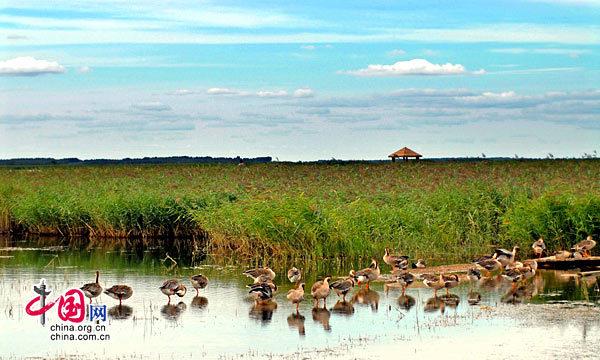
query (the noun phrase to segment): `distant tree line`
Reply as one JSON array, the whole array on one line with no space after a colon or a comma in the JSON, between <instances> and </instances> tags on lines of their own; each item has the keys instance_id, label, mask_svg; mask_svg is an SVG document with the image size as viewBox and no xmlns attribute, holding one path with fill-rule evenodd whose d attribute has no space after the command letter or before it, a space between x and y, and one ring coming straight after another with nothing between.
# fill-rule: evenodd
<instances>
[{"instance_id":1,"label":"distant tree line","mask_svg":"<svg viewBox=\"0 0 600 360\"><path fill-rule=\"evenodd\" d=\"M135 158L113 159L97 159L81 160L77 158L65 158L61 159L47 158L21 158L0 160L0 165L90 165L96 165L139 164L162 164L191 163L237 163L241 162L248 163L265 163L273 161L271 157L242 158L238 156L234 158L222 157L215 157L205 156L201 157L179 156L174 156L170 157L153 157Z\"/></svg>"}]
</instances>

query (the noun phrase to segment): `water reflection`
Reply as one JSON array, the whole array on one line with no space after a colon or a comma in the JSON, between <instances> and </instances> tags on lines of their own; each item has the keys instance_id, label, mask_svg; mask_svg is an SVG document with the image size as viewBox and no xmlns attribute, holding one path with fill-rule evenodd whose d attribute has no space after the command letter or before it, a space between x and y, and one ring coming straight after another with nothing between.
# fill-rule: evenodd
<instances>
[{"instance_id":1,"label":"water reflection","mask_svg":"<svg viewBox=\"0 0 600 360\"><path fill-rule=\"evenodd\" d=\"M366 305L370 306L374 313L377 311L379 306L380 296L377 291L373 290L360 289L353 297L352 302L357 303L361 305Z\"/></svg>"},{"instance_id":2,"label":"water reflection","mask_svg":"<svg viewBox=\"0 0 600 360\"><path fill-rule=\"evenodd\" d=\"M167 304L162 307L161 309L161 313L165 319L174 320L175 320L187 309L187 305L182 301L175 305L171 304Z\"/></svg>"},{"instance_id":3,"label":"water reflection","mask_svg":"<svg viewBox=\"0 0 600 360\"><path fill-rule=\"evenodd\" d=\"M297 328L299 335L305 336L305 327L304 325L305 321L305 317L299 313L298 312L294 312L287 317L287 322L289 327L292 328Z\"/></svg>"},{"instance_id":4,"label":"water reflection","mask_svg":"<svg viewBox=\"0 0 600 360\"><path fill-rule=\"evenodd\" d=\"M200 309L202 309L208 306L208 300L206 297L200 296L196 296L192 299L191 306Z\"/></svg>"},{"instance_id":5,"label":"water reflection","mask_svg":"<svg viewBox=\"0 0 600 360\"><path fill-rule=\"evenodd\" d=\"M471 305L476 305L480 303L481 299L481 295L480 293L471 291L468 295L467 298L468 303Z\"/></svg>"},{"instance_id":6,"label":"water reflection","mask_svg":"<svg viewBox=\"0 0 600 360\"><path fill-rule=\"evenodd\" d=\"M409 311L412 307L416 305L416 300L412 297L408 295L399 296L397 302L400 308L405 309L403 310Z\"/></svg>"},{"instance_id":7,"label":"water reflection","mask_svg":"<svg viewBox=\"0 0 600 360\"><path fill-rule=\"evenodd\" d=\"M352 302L338 300L331 310L334 313L348 316L353 315L355 310Z\"/></svg>"},{"instance_id":8,"label":"water reflection","mask_svg":"<svg viewBox=\"0 0 600 360\"><path fill-rule=\"evenodd\" d=\"M108 309L108 316L113 319L118 320L123 320L127 319L132 316L133 312L133 308L127 305L116 305Z\"/></svg>"},{"instance_id":9,"label":"water reflection","mask_svg":"<svg viewBox=\"0 0 600 360\"><path fill-rule=\"evenodd\" d=\"M454 294L445 294L441 296L438 298L444 302L445 306L452 308L456 308L460 302L460 297Z\"/></svg>"},{"instance_id":10,"label":"water reflection","mask_svg":"<svg viewBox=\"0 0 600 360\"><path fill-rule=\"evenodd\" d=\"M321 324L326 331L331 331L331 326L330 328L329 320L331 316L331 313L326 308L322 308L314 307L312 310L312 317L314 321Z\"/></svg>"},{"instance_id":11,"label":"water reflection","mask_svg":"<svg viewBox=\"0 0 600 360\"><path fill-rule=\"evenodd\" d=\"M445 305L444 301L437 297L434 297L427 299L424 305L424 311L427 312L434 312L438 310L443 314L445 309Z\"/></svg>"},{"instance_id":12,"label":"water reflection","mask_svg":"<svg viewBox=\"0 0 600 360\"><path fill-rule=\"evenodd\" d=\"M261 322L266 323L270 322L272 320L274 311L277 309L278 305L276 301L271 299L260 302L255 302L250 310L249 314L250 318L261 321Z\"/></svg>"}]
</instances>

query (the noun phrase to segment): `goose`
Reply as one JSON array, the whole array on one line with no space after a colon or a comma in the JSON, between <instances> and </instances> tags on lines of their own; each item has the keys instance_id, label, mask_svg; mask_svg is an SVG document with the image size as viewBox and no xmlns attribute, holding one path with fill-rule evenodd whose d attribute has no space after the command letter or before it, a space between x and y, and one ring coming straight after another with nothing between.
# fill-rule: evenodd
<instances>
[{"instance_id":1,"label":"goose","mask_svg":"<svg viewBox=\"0 0 600 360\"><path fill-rule=\"evenodd\" d=\"M542 255L543 252L546 248L543 238L540 237L538 241L537 241L532 244L532 248L534 252L534 254L539 255L538 259L540 259Z\"/></svg>"},{"instance_id":2,"label":"goose","mask_svg":"<svg viewBox=\"0 0 600 360\"><path fill-rule=\"evenodd\" d=\"M475 266L479 269L487 271L489 277L491 276L491 272L502 268L502 263L499 261L494 257L490 259L478 262L475 263Z\"/></svg>"},{"instance_id":3,"label":"goose","mask_svg":"<svg viewBox=\"0 0 600 360\"><path fill-rule=\"evenodd\" d=\"M470 262L475 263L476 263L488 260L494 259L498 256L497 255L495 252L495 248L494 250L494 254L492 255L482 255L476 258L475 258Z\"/></svg>"},{"instance_id":4,"label":"goose","mask_svg":"<svg viewBox=\"0 0 600 360\"><path fill-rule=\"evenodd\" d=\"M506 266L514 261L517 249L519 249L519 246L514 246L512 252L504 249L495 249L495 251L497 255L496 259L503 265L501 266Z\"/></svg>"},{"instance_id":5,"label":"goose","mask_svg":"<svg viewBox=\"0 0 600 360\"><path fill-rule=\"evenodd\" d=\"M387 246L385 249L385 253L383 257L384 262L389 265L393 267L393 269L392 273L395 273L396 267L397 265L401 265L397 267L403 268L403 263L406 263L406 267L408 265L408 261L409 257L404 255L396 255L390 254L389 248Z\"/></svg>"},{"instance_id":6,"label":"goose","mask_svg":"<svg viewBox=\"0 0 600 360\"><path fill-rule=\"evenodd\" d=\"M558 250L553 253L554 258L557 260L563 260L567 259L572 256L570 255L573 254L569 251L565 250Z\"/></svg>"},{"instance_id":7,"label":"goose","mask_svg":"<svg viewBox=\"0 0 600 360\"><path fill-rule=\"evenodd\" d=\"M259 300L257 305L262 305L262 302L266 300L272 299L274 295L273 290L269 283L263 282L261 283L249 285L250 289L249 294L256 294Z\"/></svg>"},{"instance_id":8,"label":"goose","mask_svg":"<svg viewBox=\"0 0 600 360\"><path fill-rule=\"evenodd\" d=\"M170 296L172 295L176 295L180 297L183 297L186 293L187 290L185 286L180 283L177 279L169 279L164 282L160 288L159 286L159 288L163 294L167 295L169 300L167 304L170 304Z\"/></svg>"},{"instance_id":9,"label":"goose","mask_svg":"<svg viewBox=\"0 0 600 360\"><path fill-rule=\"evenodd\" d=\"M329 295L330 291L329 283L328 283L331 278L332 277L328 276L321 281L319 281L315 282L311 288L311 294L316 301L316 307L318 307L319 301L319 299L323 299L324 303L324 308L326 305L326 297Z\"/></svg>"},{"instance_id":10,"label":"goose","mask_svg":"<svg viewBox=\"0 0 600 360\"><path fill-rule=\"evenodd\" d=\"M298 285L298 281L300 281L302 276L301 277L301 272L295 267L291 267L293 268L289 269L287 274L288 278L291 283L295 283L295 286L297 289Z\"/></svg>"},{"instance_id":11,"label":"goose","mask_svg":"<svg viewBox=\"0 0 600 360\"><path fill-rule=\"evenodd\" d=\"M84 295L90 299L90 305L92 302L92 298L99 296L102 292L102 288L99 282L99 271L96 271L96 282L92 283L86 283L79 289L83 291Z\"/></svg>"},{"instance_id":12,"label":"goose","mask_svg":"<svg viewBox=\"0 0 600 360\"><path fill-rule=\"evenodd\" d=\"M375 281L379 277L380 273L380 269L377 261L373 259L369 268L368 268L355 272L352 270L350 274L356 281L359 284L365 283L367 291L369 288L369 283Z\"/></svg>"},{"instance_id":13,"label":"goose","mask_svg":"<svg viewBox=\"0 0 600 360\"><path fill-rule=\"evenodd\" d=\"M592 236L588 236L587 239L580 242L574 245L572 248L574 251L584 250L584 257L590 257L591 255L591 250L594 246L595 248L596 243L597 242L592 239ZM588 251L590 251L590 254L588 254Z\"/></svg>"},{"instance_id":14,"label":"goose","mask_svg":"<svg viewBox=\"0 0 600 360\"><path fill-rule=\"evenodd\" d=\"M447 295L449 295L449 289L453 288L459 285L460 281L458 275L454 274L450 274L452 275L444 275L443 278L444 282L444 286L447 290Z\"/></svg>"},{"instance_id":15,"label":"goose","mask_svg":"<svg viewBox=\"0 0 600 360\"><path fill-rule=\"evenodd\" d=\"M582 259L586 256L585 255L584 251L578 250L573 250L573 251L570 256L570 258L578 260Z\"/></svg>"},{"instance_id":16,"label":"goose","mask_svg":"<svg viewBox=\"0 0 600 360\"><path fill-rule=\"evenodd\" d=\"M274 280L276 276L275 272L268 267L263 267L265 268L260 268L248 270L243 272L243 275L245 275L254 279L262 275L270 279L270 280Z\"/></svg>"},{"instance_id":17,"label":"goose","mask_svg":"<svg viewBox=\"0 0 600 360\"><path fill-rule=\"evenodd\" d=\"M346 277L345 279L338 280L334 282L329 285L329 288L334 290L336 292L337 296L343 295L343 299L344 303L346 301L345 296L351 291L355 284L355 283L354 279L350 277Z\"/></svg>"},{"instance_id":18,"label":"goose","mask_svg":"<svg viewBox=\"0 0 600 360\"><path fill-rule=\"evenodd\" d=\"M509 269L502 272L501 274L502 278L503 278L513 283L513 291L515 291L517 283L521 280L523 279L523 274L519 269L513 268L514 269Z\"/></svg>"},{"instance_id":19,"label":"goose","mask_svg":"<svg viewBox=\"0 0 600 360\"><path fill-rule=\"evenodd\" d=\"M424 285L435 290L434 297L438 298L437 297L437 291L440 289L445 287L445 282L443 277L443 273L440 273L439 277L435 275L431 274L424 274L423 277L423 281Z\"/></svg>"},{"instance_id":20,"label":"goose","mask_svg":"<svg viewBox=\"0 0 600 360\"><path fill-rule=\"evenodd\" d=\"M471 290L473 289L473 283L475 283L481 280L482 276L481 271L478 270L477 267L474 266L467 271L467 276L469 280L470 284Z\"/></svg>"},{"instance_id":21,"label":"goose","mask_svg":"<svg viewBox=\"0 0 600 360\"><path fill-rule=\"evenodd\" d=\"M199 274L191 277L191 282L192 286L196 289L197 293L197 297L199 294L199 289L203 289L207 286L208 282L208 278L205 275Z\"/></svg>"},{"instance_id":22,"label":"goose","mask_svg":"<svg viewBox=\"0 0 600 360\"><path fill-rule=\"evenodd\" d=\"M252 289L257 289L261 287L264 284L270 287L273 296L277 293L278 289L277 285L271 280L266 277L260 276L255 279L254 284L250 284L245 287ZM259 293L253 292L257 295Z\"/></svg>"},{"instance_id":23,"label":"goose","mask_svg":"<svg viewBox=\"0 0 600 360\"><path fill-rule=\"evenodd\" d=\"M412 274L408 272L404 272L396 277L396 281L402 288L402 296L406 295L405 294L405 289L411 285L414 281L416 277Z\"/></svg>"},{"instance_id":24,"label":"goose","mask_svg":"<svg viewBox=\"0 0 600 360\"><path fill-rule=\"evenodd\" d=\"M523 265L523 267L519 268L519 270L523 276L523 278L525 281L533 277L535 274L537 270L538 266L537 261L536 262L535 260Z\"/></svg>"},{"instance_id":25,"label":"goose","mask_svg":"<svg viewBox=\"0 0 600 360\"><path fill-rule=\"evenodd\" d=\"M418 259L417 262L412 264L412 268L423 268L427 267L427 262L423 259Z\"/></svg>"},{"instance_id":26,"label":"goose","mask_svg":"<svg viewBox=\"0 0 600 360\"><path fill-rule=\"evenodd\" d=\"M104 293L113 298L119 300L119 306L123 305L122 304L122 300L125 300L131 297L133 293L133 291L131 287L127 285L114 285L108 289L104 290Z\"/></svg>"},{"instance_id":27,"label":"goose","mask_svg":"<svg viewBox=\"0 0 600 360\"><path fill-rule=\"evenodd\" d=\"M296 310L298 313L299 307L299 303L303 301L304 299L304 289L305 283L303 282L299 284L299 287L292 289L289 290L286 297L292 304L296 304Z\"/></svg>"}]
</instances>

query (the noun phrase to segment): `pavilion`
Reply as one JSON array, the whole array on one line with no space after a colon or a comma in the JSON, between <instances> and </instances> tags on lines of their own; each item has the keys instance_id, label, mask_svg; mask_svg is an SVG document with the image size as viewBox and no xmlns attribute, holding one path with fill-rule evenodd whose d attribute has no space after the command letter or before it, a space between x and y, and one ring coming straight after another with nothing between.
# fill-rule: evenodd
<instances>
[{"instance_id":1,"label":"pavilion","mask_svg":"<svg viewBox=\"0 0 600 360\"><path fill-rule=\"evenodd\" d=\"M407 158L413 157L418 161L420 157L422 157L423 156L410 149L406 147L403 147L403 148L387 156L391 158L392 162L395 162L396 158L401 158L405 160L405 161L409 159Z\"/></svg>"}]
</instances>

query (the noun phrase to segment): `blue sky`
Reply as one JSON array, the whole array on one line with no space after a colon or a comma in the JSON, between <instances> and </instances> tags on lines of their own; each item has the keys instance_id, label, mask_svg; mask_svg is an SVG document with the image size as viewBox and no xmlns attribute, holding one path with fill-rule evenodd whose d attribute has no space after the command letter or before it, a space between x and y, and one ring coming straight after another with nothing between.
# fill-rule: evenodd
<instances>
[{"instance_id":1,"label":"blue sky","mask_svg":"<svg viewBox=\"0 0 600 360\"><path fill-rule=\"evenodd\" d=\"M181 155L240 156L272 156L281 160L352 159L380 159L406 145L428 157L461 156L547 156L580 157L600 150L600 0L462 1L450 3L437 1L301 2L263 1L259 2L105 1L53 2L8 0L0 10L2 54L0 58L0 158L25 157L51 157L110 158Z\"/></svg>"}]
</instances>

